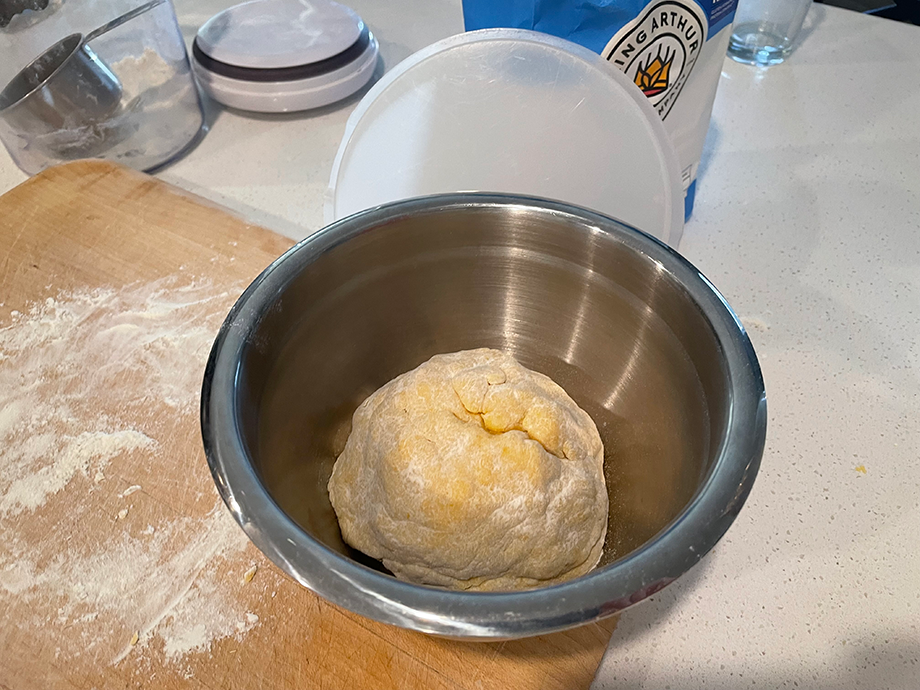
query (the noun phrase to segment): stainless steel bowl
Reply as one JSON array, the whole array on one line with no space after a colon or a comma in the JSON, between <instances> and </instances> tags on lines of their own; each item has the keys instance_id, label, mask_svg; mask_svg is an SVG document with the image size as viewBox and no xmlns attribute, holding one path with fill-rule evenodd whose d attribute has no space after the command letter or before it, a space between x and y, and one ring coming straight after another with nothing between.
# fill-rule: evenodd
<instances>
[{"instance_id":1,"label":"stainless steel bowl","mask_svg":"<svg viewBox=\"0 0 920 690\"><path fill-rule=\"evenodd\" d=\"M749 493L763 453L766 424L765 392L754 350L735 316L713 285L682 257L654 239L609 218L564 204L509 196L457 194L398 202L346 218L307 238L271 265L240 297L217 336L206 371L202 395L202 431L209 464L224 501L255 544L289 576L338 605L377 620L433 634L480 639L530 636L583 624L620 611L664 587L692 567L726 532ZM483 346L508 350L525 365L553 377L595 419L604 441L611 512L604 558L595 572L560 585L512 593L463 593L403 583L342 542L326 488L332 465L348 434L353 409L373 390L435 354Z\"/></svg>"}]
</instances>

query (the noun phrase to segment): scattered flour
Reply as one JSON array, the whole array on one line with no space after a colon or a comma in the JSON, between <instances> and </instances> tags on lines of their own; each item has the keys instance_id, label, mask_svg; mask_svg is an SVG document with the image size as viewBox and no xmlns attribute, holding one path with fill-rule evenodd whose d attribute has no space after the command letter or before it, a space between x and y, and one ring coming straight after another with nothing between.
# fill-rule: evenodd
<instances>
[{"instance_id":1,"label":"scattered flour","mask_svg":"<svg viewBox=\"0 0 920 690\"><path fill-rule=\"evenodd\" d=\"M130 101L146 91L161 86L169 81L176 74L176 69L168 64L153 48L147 47L140 56L129 56L115 62L110 66L122 84L123 97L126 101Z\"/></svg>"},{"instance_id":2,"label":"scattered flour","mask_svg":"<svg viewBox=\"0 0 920 690\"><path fill-rule=\"evenodd\" d=\"M87 530L85 524L98 524L99 512L113 514L111 482L144 462L175 466L178 449L187 448L195 433L200 379L213 338L236 292L219 292L208 282L174 278L130 286L125 290L101 289L63 294L11 313L12 324L0 330L0 610L16 616L19 633L40 635L58 629L55 654L75 662L83 657L95 667L148 653L162 653L167 661L178 663L189 653L207 651L216 640L244 635L259 622L237 599L245 563L227 579L230 562L248 544L245 535L210 490L206 467L183 468L176 481L204 502L204 509L152 512L134 530L131 517L138 511L136 500L120 509L114 528ZM117 495L125 499L141 489L134 483Z\"/></svg>"},{"instance_id":3,"label":"scattered flour","mask_svg":"<svg viewBox=\"0 0 920 690\"><path fill-rule=\"evenodd\" d=\"M753 316L746 317L741 317L740 319L745 329L749 332L757 331L762 332L766 332L770 330L770 323L765 319Z\"/></svg>"},{"instance_id":4,"label":"scattered flour","mask_svg":"<svg viewBox=\"0 0 920 690\"><path fill-rule=\"evenodd\" d=\"M31 566L28 562L19 561L15 562L6 563L4 567L0 568L0 587L9 594L13 595L17 595L33 586L35 581L34 573Z\"/></svg>"},{"instance_id":5,"label":"scattered flour","mask_svg":"<svg viewBox=\"0 0 920 690\"><path fill-rule=\"evenodd\" d=\"M157 441L138 428L138 421L148 418L150 405L165 404L181 412L195 410L202 368L220 319L213 306L227 301L227 292L215 296L208 284L170 285L170 281L159 281L123 290L99 289L46 299L23 313L13 312L13 324L0 330L0 441L3 445L0 466L0 516L35 510L79 475L102 475L107 464L120 455L154 447Z\"/></svg>"},{"instance_id":6,"label":"scattered flour","mask_svg":"<svg viewBox=\"0 0 920 690\"><path fill-rule=\"evenodd\" d=\"M155 441L144 434L134 430L124 430L109 433L99 431L82 433L76 436L65 436L60 439L54 439L49 435L41 437L40 447L45 458L50 456L54 458L52 462L35 469L33 463L5 469L10 477L19 474L8 486L0 501L0 515L14 515L24 510L31 511L44 504L48 497L64 489L77 473L88 475L91 463L105 464L112 458L131 451L156 445Z\"/></svg>"}]
</instances>

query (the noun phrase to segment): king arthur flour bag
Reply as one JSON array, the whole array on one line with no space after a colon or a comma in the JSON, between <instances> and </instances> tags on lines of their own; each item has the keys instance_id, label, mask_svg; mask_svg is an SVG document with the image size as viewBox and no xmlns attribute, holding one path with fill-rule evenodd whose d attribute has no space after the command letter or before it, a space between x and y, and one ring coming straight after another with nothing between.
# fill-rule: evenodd
<instances>
[{"instance_id":1,"label":"king arthur flour bag","mask_svg":"<svg viewBox=\"0 0 920 690\"><path fill-rule=\"evenodd\" d=\"M737 0L497 0L463 0L465 27L468 31L485 28L506 27L535 30L561 37L580 44L598 53L627 74L646 96L662 118L680 159L685 197L685 216L689 218L693 205L697 172L721 69L730 36Z\"/></svg>"}]
</instances>

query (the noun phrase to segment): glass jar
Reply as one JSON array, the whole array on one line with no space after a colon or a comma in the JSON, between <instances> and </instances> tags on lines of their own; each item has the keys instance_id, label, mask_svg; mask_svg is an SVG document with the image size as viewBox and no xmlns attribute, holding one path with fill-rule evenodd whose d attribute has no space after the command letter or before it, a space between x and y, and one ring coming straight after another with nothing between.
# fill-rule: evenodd
<instances>
[{"instance_id":1,"label":"glass jar","mask_svg":"<svg viewBox=\"0 0 920 690\"><path fill-rule=\"evenodd\" d=\"M0 33L0 138L18 166L30 175L54 164L82 158L106 158L148 172L182 156L206 130L201 102L171 0L46 0L22 0L10 2L39 7L15 14Z\"/></svg>"}]
</instances>

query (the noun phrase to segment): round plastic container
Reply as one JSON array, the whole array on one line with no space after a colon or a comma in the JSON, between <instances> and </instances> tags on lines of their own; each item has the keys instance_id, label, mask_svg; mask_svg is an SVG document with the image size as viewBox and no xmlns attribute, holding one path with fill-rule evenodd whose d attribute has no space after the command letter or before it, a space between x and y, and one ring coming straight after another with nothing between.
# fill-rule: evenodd
<instances>
[{"instance_id":1,"label":"round plastic container","mask_svg":"<svg viewBox=\"0 0 920 690\"><path fill-rule=\"evenodd\" d=\"M193 67L202 87L212 98L230 107L261 112L291 112L319 107L345 98L363 87L372 77L377 63L378 43L359 16L351 9L330 0L252 0L220 12L201 27L193 44Z\"/></svg>"},{"instance_id":2,"label":"round plastic container","mask_svg":"<svg viewBox=\"0 0 920 690\"><path fill-rule=\"evenodd\" d=\"M625 76L592 51L568 41L528 30L492 29L456 35L427 47L398 64L367 93L351 116L335 160L325 200L326 222L387 202L438 193L464 191L506 192L560 200L605 213L677 247L683 229L683 197L677 157L660 119L642 93Z\"/></svg>"}]
</instances>

